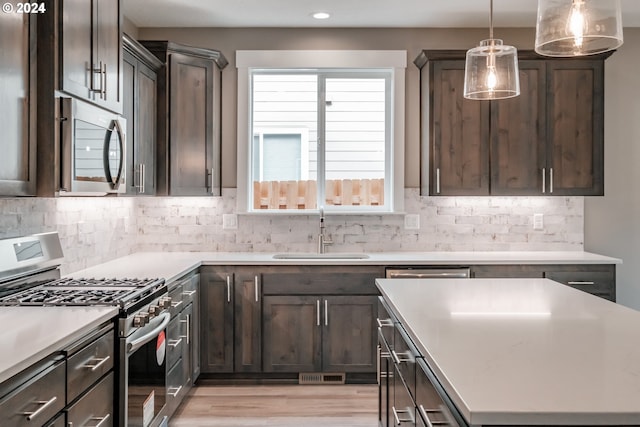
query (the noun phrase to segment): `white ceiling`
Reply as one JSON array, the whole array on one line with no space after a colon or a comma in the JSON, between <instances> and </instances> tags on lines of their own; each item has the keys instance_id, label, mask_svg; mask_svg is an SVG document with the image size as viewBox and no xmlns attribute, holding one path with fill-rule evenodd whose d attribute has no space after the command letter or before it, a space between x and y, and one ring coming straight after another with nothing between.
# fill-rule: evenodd
<instances>
[{"instance_id":1,"label":"white ceiling","mask_svg":"<svg viewBox=\"0 0 640 427\"><path fill-rule=\"evenodd\" d=\"M207 0L124 0L124 14L140 28L147 27L487 27L489 19L489 0ZM537 0L495 0L494 5L494 27L535 27ZM640 0L622 0L623 22L624 27L640 27ZM332 14L331 19L320 21L313 19L310 14L317 11L326 11Z\"/></svg>"}]
</instances>

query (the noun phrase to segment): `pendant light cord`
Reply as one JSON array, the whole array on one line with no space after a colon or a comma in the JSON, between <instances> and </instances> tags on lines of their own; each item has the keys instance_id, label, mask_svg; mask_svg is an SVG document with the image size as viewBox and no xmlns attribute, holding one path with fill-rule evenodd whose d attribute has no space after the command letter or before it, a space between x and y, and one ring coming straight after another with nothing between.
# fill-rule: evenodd
<instances>
[{"instance_id":1,"label":"pendant light cord","mask_svg":"<svg viewBox=\"0 0 640 427\"><path fill-rule=\"evenodd\" d=\"M490 0L490 36L489 38L491 39L495 38L493 36L493 0Z\"/></svg>"}]
</instances>

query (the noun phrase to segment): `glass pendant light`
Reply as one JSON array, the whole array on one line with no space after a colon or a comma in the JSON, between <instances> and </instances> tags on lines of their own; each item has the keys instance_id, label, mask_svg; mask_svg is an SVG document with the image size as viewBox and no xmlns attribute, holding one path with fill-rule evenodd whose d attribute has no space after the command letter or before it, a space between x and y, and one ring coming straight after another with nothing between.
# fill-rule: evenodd
<instances>
[{"instance_id":1,"label":"glass pendant light","mask_svg":"<svg viewBox=\"0 0 640 427\"><path fill-rule=\"evenodd\" d=\"M559 57L583 56L605 52L620 47L623 43L623 35L620 0L538 0L538 7L535 46L535 51L541 55Z\"/></svg>"},{"instance_id":2,"label":"glass pendant light","mask_svg":"<svg viewBox=\"0 0 640 427\"><path fill-rule=\"evenodd\" d=\"M502 39L493 39L493 0L490 0L490 39L482 40L478 46L467 51L466 55L464 89L464 97L468 99L483 100L490 100L510 98L520 95L518 61L516 47L504 45Z\"/></svg>"}]
</instances>

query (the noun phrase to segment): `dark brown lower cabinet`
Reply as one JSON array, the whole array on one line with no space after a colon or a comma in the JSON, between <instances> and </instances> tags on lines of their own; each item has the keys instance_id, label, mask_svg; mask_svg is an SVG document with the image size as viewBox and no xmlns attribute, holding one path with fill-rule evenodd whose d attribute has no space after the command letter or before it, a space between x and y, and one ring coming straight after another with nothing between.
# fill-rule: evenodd
<instances>
[{"instance_id":1,"label":"dark brown lower cabinet","mask_svg":"<svg viewBox=\"0 0 640 427\"><path fill-rule=\"evenodd\" d=\"M234 372L261 372L262 368L262 308L261 285L261 274L255 274L253 269L238 268L235 274L234 287L235 299L234 328L235 332L234 347Z\"/></svg>"},{"instance_id":2,"label":"dark brown lower cabinet","mask_svg":"<svg viewBox=\"0 0 640 427\"><path fill-rule=\"evenodd\" d=\"M547 278L612 301L616 302L616 269L615 264L560 264L556 265L479 265L471 267L472 277L479 278Z\"/></svg>"},{"instance_id":3,"label":"dark brown lower cabinet","mask_svg":"<svg viewBox=\"0 0 640 427\"><path fill-rule=\"evenodd\" d=\"M377 308L377 298L373 296L322 296L301 295L297 296L264 296L264 337L263 360L264 372L376 372L376 341L375 312Z\"/></svg>"},{"instance_id":4,"label":"dark brown lower cabinet","mask_svg":"<svg viewBox=\"0 0 640 427\"><path fill-rule=\"evenodd\" d=\"M264 316L263 372L312 372L321 370L322 360L321 356L322 336L320 313L321 298L310 296L265 296L263 304Z\"/></svg>"},{"instance_id":5,"label":"dark brown lower cabinet","mask_svg":"<svg viewBox=\"0 0 640 427\"><path fill-rule=\"evenodd\" d=\"M234 329L233 325L234 313L233 272L229 271L202 268L200 277L201 327L201 373L208 373L233 372L234 362L233 356L234 338Z\"/></svg>"}]
</instances>

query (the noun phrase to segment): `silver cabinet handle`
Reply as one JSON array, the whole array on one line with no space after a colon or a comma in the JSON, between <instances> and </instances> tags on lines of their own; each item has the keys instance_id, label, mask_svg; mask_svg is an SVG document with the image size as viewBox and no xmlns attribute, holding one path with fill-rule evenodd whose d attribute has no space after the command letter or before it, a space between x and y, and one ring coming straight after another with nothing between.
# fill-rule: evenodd
<instances>
[{"instance_id":1,"label":"silver cabinet handle","mask_svg":"<svg viewBox=\"0 0 640 427\"><path fill-rule=\"evenodd\" d=\"M228 274L226 278L227 290L227 302L230 303L231 290L230 289L230 277Z\"/></svg>"},{"instance_id":2,"label":"silver cabinet handle","mask_svg":"<svg viewBox=\"0 0 640 427\"><path fill-rule=\"evenodd\" d=\"M107 356L101 359L97 358L98 359L89 359L92 360L97 360L98 362L99 363L91 364L86 364L81 367L91 369L91 371L95 371L96 370L110 359L110 356Z\"/></svg>"},{"instance_id":3,"label":"silver cabinet handle","mask_svg":"<svg viewBox=\"0 0 640 427\"><path fill-rule=\"evenodd\" d=\"M209 186L210 192L213 193L214 185L214 168L209 169L206 172L208 176L209 184L208 182Z\"/></svg>"},{"instance_id":4,"label":"silver cabinet handle","mask_svg":"<svg viewBox=\"0 0 640 427\"><path fill-rule=\"evenodd\" d=\"M181 338L185 338L186 340L187 346L190 342L190 319L191 315L187 314L185 320L180 320L180 324L181 323L185 324L185 335L180 335Z\"/></svg>"},{"instance_id":5,"label":"silver cabinet handle","mask_svg":"<svg viewBox=\"0 0 640 427\"><path fill-rule=\"evenodd\" d=\"M145 192L145 186L146 182L145 181L146 167L144 163L141 163L141 193L144 194Z\"/></svg>"},{"instance_id":6,"label":"silver cabinet handle","mask_svg":"<svg viewBox=\"0 0 640 427\"><path fill-rule=\"evenodd\" d=\"M102 79L101 88L101 98L105 100L106 102L107 98L107 66L106 61L103 65L101 75Z\"/></svg>"},{"instance_id":7,"label":"silver cabinet handle","mask_svg":"<svg viewBox=\"0 0 640 427\"><path fill-rule=\"evenodd\" d=\"M396 364L408 363L409 362L414 362L413 358L409 357L408 352L401 353L399 354L394 350L392 350L391 353L392 358Z\"/></svg>"},{"instance_id":8,"label":"silver cabinet handle","mask_svg":"<svg viewBox=\"0 0 640 427\"><path fill-rule=\"evenodd\" d=\"M183 302L181 299L180 301L174 302L171 303L171 307L174 308L176 308L183 304Z\"/></svg>"},{"instance_id":9,"label":"silver cabinet handle","mask_svg":"<svg viewBox=\"0 0 640 427\"><path fill-rule=\"evenodd\" d=\"M22 412L21 414L26 416L27 421L31 421L32 420L39 415L55 402L57 400L57 396L53 396L52 398L46 401L39 401L33 402L39 405L41 405L36 411L30 412Z\"/></svg>"},{"instance_id":10,"label":"silver cabinet handle","mask_svg":"<svg viewBox=\"0 0 640 427\"><path fill-rule=\"evenodd\" d=\"M182 388L182 386L178 386L180 387L169 387L167 391L167 394L175 398L180 392Z\"/></svg>"},{"instance_id":11,"label":"silver cabinet handle","mask_svg":"<svg viewBox=\"0 0 640 427\"><path fill-rule=\"evenodd\" d=\"M194 290L191 290L189 291L184 291L183 290L182 295L184 295L189 297L193 295L198 291Z\"/></svg>"},{"instance_id":12,"label":"silver cabinet handle","mask_svg":"<svg viewBox=\"0 0 640 427\"><path fill-rule=\"evenodd\" d=\"M542 168L542 194L545 194L546 192L546 168Z\"/></svg>"},{"instance_id":13,"label":"silver cabinet handle","mask_svg":"<svg viewBox=\"0 0 640 427\"><path fill-rule=\"evenodd\" d=\"M390 319L384 319L382 320L378 318L376 320L378 327L378 328L389 327L393 327L394 325L392 320Z\"/></svg>"},{"instance_id":14,"label":"silver cabinet handle","mask_svg":"<svg viewBox=\"0 0 640 427\"><path fill-rule=\"evenodd\" d=\"M553 168L550 168L549 172L550 176L550 187L549 185L550 191L548 192L553 193L554 183L554 177Z\"/></svg>"},{"instance_id":15,"label":"silver cabinet handle","mask_svg":"<svg viewBox=\"0 0 640 427\"><path fill-rule=\"evenodd\" d=\"M595 282L593 281L570 281L566 283L569 285L585 286L594 285L595 285Z\"/></svg>"},{"instance_id":16,"label":"silver cabinet handle","mask_svg":"<svg viewBox=\"0 0 640 427\"><path fill-rule=\"evenodd\" d=\"M412 415L412 411L410 409L398 410L394 407L392 407L392 411L396 422L396 425L400 425L403 423L414 423L414 419ZM406 418L400 418L400 414L406 414Z\"/></svg>"},{"instance_id":17,"label":"silver cabinet handle","mask_svg":"<svg viewBox=\"0 0 640 427\"><path fill-rule=\"evenodd\" d=\"M325 322L325 326L328 326L328 302L325 298L324 303L324 312Z\"/></svg>"},{"instance_id":18,"label":"silver cabinet handle","mask_svg":"<svg viewBox=\"0 0 640 427\"><path fill-rule=\"evenodd\" d=\"M259 300L259 294L258 290L259 286L258 281L258 275L254 276L255 298L255 302L258 302Z\"/></svg>"},{"instance_id":19,"label":"silver cabinet handle","mask_svg":"<svg viewBox=\"0 0 640 427\"><path fill-rule=\"evenodd\" d=\"M177 347L181 344L182 340L182 338L177 339L179 340L169 339L167 345L175 349Z\"/></svg>"},{"instance_id":20,"label":"silver cabinet handle","mask_svg":"<svg viewBox=\"0 0 640 427\"><path fill-rule=\"evenodd\" d=\"M427 424L427 427L432 427L435 425L449 425L449 421L431 421L428 415L428 413L441 413L442 411L438 409L425 409L423 405L419 405L418 409L420 413L424 419Z\"/></svg>"},{"instance_id":21,"label":"silver cabinet handle","mask_svg":"<svg viewBox=\"0 0 640 427\"><path fill-rule=\"evenodd\" d=\"M190 333L191 325L190 327L191 321L191 315L187 314L186 325L186 340L187 344L190 344Z\"/></svg>"},{"instance_id":22,"label":"silver cabinet handle","mask_svg":"<svg viewBox=\"0 0 640 427\"><path fill-rule=\"evenodd\" d=\"M103 88L103 78L102 74L103 66L103 62L99 60L99 64L97 68L95 66L92 62L91 69L92 74L91 77L90 88L90 92L99 94L100 98L102 98ZM100 87L96 89L95 80L95 74L99 74Z\"/></svg>"},{"instance_id":23,"label":"silver cabinet handle","mask_svg":"<svg viewBox=\"0 0 640 427\"><path fill-rule=\"evenodd\" d=\"M99 419L99 422L95 425L92 427L100 427L110 418L111 414L108 414L103 417L93 417L89 419L93 421L98 421Z\"/></svg>"},{"instance_id":24,"label":"silver cabinet handle","mask_svg":"<svg viewBox=\"0 0 640 427\"><path fill-rule=\"evenodd\" d=\"M436 168L436 194L440 194L441 190L440 189L440 168Z\"/></svg>"},{"instance_id":25,"label":"silver cabinet handle","mask_svg":"<svg viewBox=\"0 0 640 427\"><path fill-rule=\"evenodd\" d=\"M317 326L320 326L320 300L317 300Z\"/></svg>"}]
</instances>

